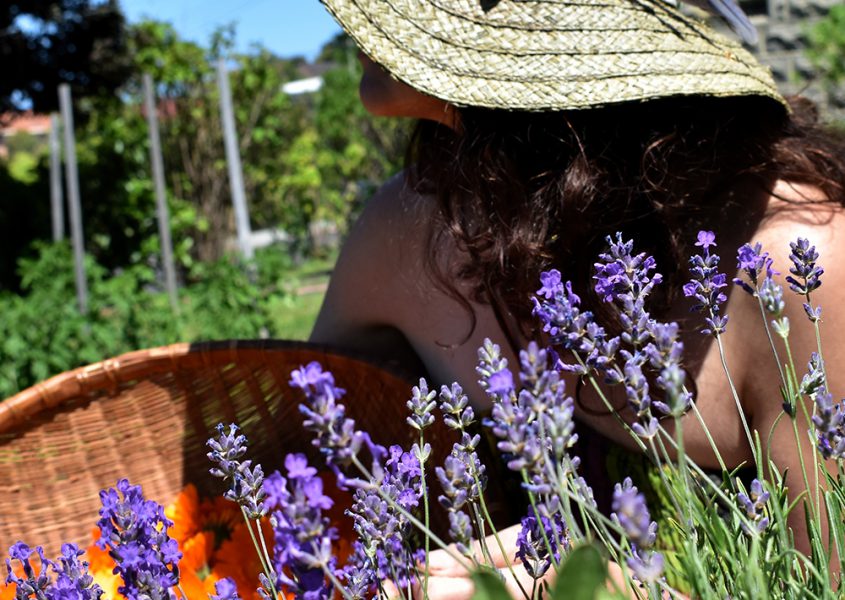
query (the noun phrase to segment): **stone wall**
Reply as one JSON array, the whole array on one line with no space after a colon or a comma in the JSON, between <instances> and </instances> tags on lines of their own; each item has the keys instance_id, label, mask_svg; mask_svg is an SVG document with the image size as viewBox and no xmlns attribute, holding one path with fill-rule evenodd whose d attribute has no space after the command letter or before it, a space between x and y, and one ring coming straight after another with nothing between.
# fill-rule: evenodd
<instances>
[{"instance_id":1,"label":"stone wall","mask_svg":"<svg viewBox=\"0 0 845 600\"><path fill-rule=\"evenodd\" d=\"M758 29L759 39L757 47L751 49L763 63L769 66L778 85L785 94L800 93L817 103L823 111L827 111L841 118L845 118L845 83L834 93L827 92L818 80L814 66L805 53L808 31L814 24L825 16L832 7L844 0L738 0L740 4ZM728 28L720 20L713 25L723 31Z\"/></svg>"}]
</instances>

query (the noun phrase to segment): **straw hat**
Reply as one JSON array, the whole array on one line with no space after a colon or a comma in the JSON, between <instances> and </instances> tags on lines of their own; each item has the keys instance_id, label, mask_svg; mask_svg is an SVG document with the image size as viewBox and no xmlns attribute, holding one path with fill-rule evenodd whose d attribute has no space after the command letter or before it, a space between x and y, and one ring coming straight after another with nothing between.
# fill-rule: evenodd
<instances>
[{"instance_id":1,"label":"straw hat","mask_svg":"<svg viewBox=\"0 0 845 600\"><path fill-rule=\"evenodd\" d=\"M768 70L740 45L662 0L322 0L341 26L373 60L387 69L394 77L423 92L458 105L534 110L567 110L678 95L742 96L753 95L768 97L785 105Z\"/></svg>"}]
</instances>

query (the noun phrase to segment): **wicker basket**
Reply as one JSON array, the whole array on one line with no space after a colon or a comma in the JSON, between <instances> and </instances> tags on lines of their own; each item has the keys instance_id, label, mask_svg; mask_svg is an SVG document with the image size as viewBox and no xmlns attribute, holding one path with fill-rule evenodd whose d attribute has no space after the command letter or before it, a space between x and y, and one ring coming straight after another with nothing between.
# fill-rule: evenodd
<instances>
[{"instance_id":1,"label":"wicker basket","mask_svg":"<svg viewBox=\"0 0 845 600\"><path fill-rule=\"evenodd\" d=\"M347 413L378 442L407 445L416 440L405 423L410 386L408 380L364 361L303 343L271 341L231 341L199 344L179 344L131 353L59 375L0 403L0 480L4 488L0 498L0 553L19 539L56 555L63 541L89 544L99 508L99 491L123 477L143 486L146 496L166 504L189 482L196 484L201 494L218 495L223 492L220 481L209 476L205 444L218 422L237 422L249 438L249 457L263 464L266 473L280 466L286 452L307 452L310 459L320 461L297 408L303 396L288 386L291 370L316 359L333 372L339 385L347 390ZM426 437L434 441L434 464L440 464L451 446L452 434L438 422ZM434 513L435 525L442 530L445 515Z\"/></svg>"}]
</instances>

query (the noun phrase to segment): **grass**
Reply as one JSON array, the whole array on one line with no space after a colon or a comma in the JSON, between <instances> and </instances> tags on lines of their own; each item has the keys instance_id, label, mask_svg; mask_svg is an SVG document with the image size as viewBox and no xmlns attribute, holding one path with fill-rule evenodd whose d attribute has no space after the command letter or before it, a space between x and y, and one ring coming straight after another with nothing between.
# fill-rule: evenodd
<instances>
[{"instance_id":1,"label":"grass","mask_svg":"<svg viewBox=\"0 0 845 600\"><path fill-rule=\"evenodd\" d=\"M294 268L286 275L290 280L295 293L277 300L271 310L272 317L271 328L275 337L293 340L306 340L311 332L325 294L325 289L337 258L336 252L323 257L311 258Z\"/></svg>"},{"instance_id":2,"label":"grass","mask_svg":"<svg viewBox=\"0 0 845 600\"><path fill-rule=\"evenodd\" d=\"M272 327L275 336L282 339L299 340L306 340L309 335L315 321L325 293L321 292L309 293L280 299L272 309L273 318Z\"/></svg>"}]
</instances>

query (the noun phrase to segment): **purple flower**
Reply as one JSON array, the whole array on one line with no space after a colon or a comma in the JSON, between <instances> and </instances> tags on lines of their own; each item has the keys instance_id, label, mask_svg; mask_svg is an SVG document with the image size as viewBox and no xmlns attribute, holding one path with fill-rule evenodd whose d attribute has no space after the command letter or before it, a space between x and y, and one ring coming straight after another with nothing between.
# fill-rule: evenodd
<instances>
[{"instance_id":1,"label":"purple flower","mask_svg":"<svg viewBox=\"0 0 845 600\"><path fill-rule=\"evenodd\" d=\"M812 397L820 390L826 390L826 380L824 363L818 353L813 352L808 363L808 372L803 376L798 389L799 393L807 396Z\"/></svg>"},{"instance_id":2,"label":"purple flower","mask_svg":"<svg viewBox=\"0 0 845 600\"><path fill-rule=\"evenodd\" d=\"M773 259L769 258L768 252L762 252L762 246L759 242L752 246L749 244L745 244L738 249L737 258L738 262L737 267L741 270L745 272L750 284L738 277L732 281L752 296L757 296L759 279L761 275L765 272L765 276L770 278L777 273L772 267Z\"/></svg>"},{"instance_id":3,"label":"purple flower","mask_svg":"<svg viewBox=\"0 0 845 600\"><path fill-rule=\"evenodd\" d=\"M307 459L304 454L298 453L291 453L286 456L284 463L286 469L288 473L288 478L294 478L309 479L314 477L317 472L316 468L309 466Z\"/></svg>"},{"instance_id":4,"label":"purple flower","mask_svg":"<svg viewBox=\"0 0 845 600\"><path fill-rule=\"evenodd\" d=\"M748 535L753 535L761 533L765 530L770 520L763 513L766 504L770 497L769 492L765 491L760 480L754 479L750 485L749 495L739 492L737 495L737 501L743 509L747 518L751 521L751 526L742 521L742 529Z\"/></svg>"},{"instance_id":5,"label":"purple flower","mask_svg":"<svg viewBox=\"0 0 845 600\"><path fill-rule=\"evenodd\" d=\"M536 293L548 300L553 298L561 289L561 273L555 269L549 270L551 271L541 273L540 277L541 283L541 288Z\"/></svg>"},{"instance_id":6,"label":"purple flower","mask_svg":"<svg viewBox=\"0 0 845 600\"><path fill-rule=\"evenodd\" d=\"M237 503L245 510L249 518L254 519L260 518L266 514L266 508L263 504L265 494L263 488L263 470L259 464L252 468L250 460L242 461L238 459L246 453L246 437L238 434L239 428L234 424L230 424L227 433L225 426L221 423L217 425L218 437L209 439L206 445L212 450L206 455L216 466L209 470L211 474L222 479L229 485L229 489L225 492L224 497Z\"/></svg>"},{"instance_id":7,"label":"purple flower","mask_svg":"<svg viewBox=\"0 0 845 600\"><path fill-rule=\"evenodd\" d=\"M653 545L656 539L657 523L650 520L650 515L644 497L633 484L630 478L626 477L622 484L615 484L612 502L612 517L622 528L629 541L640 549L648 549Z\"/></svg>"},{"instance_id":8,"label":"purple flower","mask_svg":"<svg viewBox=\"0 0 845 600\"><path fill-rule=\"evenodd\" d=\"M9 548L9 554L11 559L23 562L28 560L32 553L31 548L22 541L18 541Z\"/></svg>"},{"instance_id":9,"label":"purple flower","mask_svg":"<svg viewBox=\"0 0 845 600\"><path fill-rule=\"evenodd\" d=\"M546 300L542 302L535 297L531 298L534 305L533 314L538 317L543 327L543 331L549 334L553 344L559 344L566 349L579 347L585 335L587 327L593 321L592 312L580 312L580 298L572 292L571 282L567 281L565 285L556 285L552 288L540 288ZM560 272L553 270L541 274L541 280L550 277L554 280L560 279ZM548 294L552 294L551 302L548 301Z\"/></svg>"},{"instance_id":10,"label":"purple flower","mask_svg":"<svg viewBox=\"0 0 845 600\"><path fill-rule=\"evenodd\" d=\"M30 562L32 551L27 545L19 541L9 549L10 559L19 561L23 566L25 577L21 578L14 575L9 558L5 561L8 572L6 584L16 584L16 600L28 600L33 597L37 600L98 600L103 594L102 589L94 583L93 578L88 572L88 563L79 561L79 557L85 554L74 544L62 544L61 554L57 561L52 561L46 558L41 547L37 547L35 551L41 562L40 572L36 574ZM53 578L48 572L52 570Z\"/></svg>"},{"instance_id":11,"label":"purple flower","mask_svg":"<svg viewBox=\"0 0 845 600\"><path fill-rule=\"evenodd\" d=\"M659 273L649 274L656 266L654 258L643 253L632 255L633 240L623 241L621 232L617 232L615 242L611 236L607 237L609 251L599 255L600 262L595 263L596 275L595 291L607 302L617 302L634 304L645 299L653 287L662 281L662 277Z\"/></svg>"},{"instance_id":12,"label":"purple flower","mask_svg":"<svg viewBox=\"0 0 845 600\"><path fill-rule=\"evenodd\" d=\"M130 600L149 598L153 600L168 600L172 589L178 582L177 564L181 555L166 531L173 524L165 516L163 506L144 499L140 486L133 486L125 479L120 479L115 489L103 490L100 495L103 501L98 524L101 536L96 544L102 549L107 550L116 563L115 572L120 574L125 584L117 590Z\"/></svg>"},{"instance_id":13,"label":"purple flower","mask_svg":"<svg viewBox=\"0 0 845 600\"><path fill-rule=\"evenodd\" d=\"M621 526L630 544L630 554L626 561L635 578L644 583L652 583L658 580L662 574L664 563L663 556L659 553L651 550L656 540L657 523L651 520L644 497L633 484L630 478L626 478L621 485L617 483L613 494L611 518Z\"/></svg>"},{"instance_id":14,"label":"purple flower","mask_svg":"<svg viewBox=\"0 0 845 600\"><path fill-rule=\"evenodd\" d=\"M630 556L626 559L626 564L630 568L633 575L637 580L645 584L651 584L656 582L661 578L664 568L664 558L662 554L658 552L640 549L633 545Z\"/></svg>"},{"instance_id":15,"label":"purple flower","mask_svg":"<svg viewBox=\"0 0 845 600\"><path fill-rule=\"evenodd\" d=\"M432 424L435 420L432 411L436 405L435 397L437 392L433 390L429 391L426 379L422 378L419 381L419 386L412 387L412 397L406 404L412 414L406 419L409 425L415 429L421 431Z\"/></svg>"},{"instance_id":16,"label":"purple flower","mask_svg":"<svg viewBox=\"0 0 845 600\"><path fill-rule=\"evenodd\" d=\"M216 595L210 595L210 600L240 600L240 596L238 594L237 588L233 579L227 577L215 582L215 587Z\"/></svg>"},{"instance_id":17,"label":"purple flower","mask_svg":"<svg viewBox=\"0 0 845 600\"><path fill-rule=\"evenodd\" d=\"M710 231L705 231L703 230L698 232L697 236L697 240L695 246L702 247L706 254L709 254L709 247L714 247L718 244L715 243L715 236L714 232Z\"/></svg>"},{"instance_id":18,"label":"purple flower","mask_svg":"<svg viewBox=\"0 0 845 600\"><path fill-rule=\"evenodd\" d=\"M841 459L845 456L845 416L841 402L834 405L832 395L822 386L812 395L816 408L815 413L812 419L814 425L818 451L826 459L832 458Z\"/></svg>"},{"instance_id":19,"label":"purple flower","mask_svg":"<svg viewBox=\"0 0 845 600\"><path fill-rule=\"evenodd\" d=\"M692 279L682 287L685 296L694 298L697 302L691 310L705 313L705 322L707 326L701 330L706 335L717 335L724 333L728 318L719 315L720 305L726 301L726 295L720 290L726 286L726 274L718 272L719 256L709 252L709 246L715 246L715 235L708 231L700 231L695 245L703 247L704 255L692 255L689 260Z\"/></svg>"},{"instance_id":20,"label":"purple flower","mask_svg":"<svg viewBox=\"0 0 845 600\"><path fill-rule=\"evenodd\" d=\"M783 298L783 290L782 286L778 284L770 277L766 277L760 286L758 294L763 304L765 310L770 314L777 319L782 316L785 305Z\"/></svg>"},{"instance_id":21,"label":"purple flower","mask_svg":"<svg viewBox=\"0 0 845 600\"><path fill-rule=\"evenodd\" d=\"M527 350L520 352L520 378L524 386L518 393L505 396L494 396L490 419L487 423L498 440L497 447L504 455L509 469L516 471L524 471L528 481L522 485L534 495L550 495L553 489L558 489L558 477L574 472L579 464L577 457L571 457L569 451L577 439L573 422L574 400L566 394L565 386L558 371L552 365L553 353L540 350L536 344L530 344ZM483 373L493 371L489 366L490 353L479 352L480 364L477 371Z\"/></svg>"},{"instance_id":22,"label":"purple flower","mask_svg":"<svg viewBox=\"0 0 845 600\"><path fill-rule=\"evenodd\" d=\"M280 487L272 496L281 500L270 515L274 533L274 546L273 569L277 579L272 583L278 589L283 588L293 593L296 598L330 598L331 586L325 579L324 569L334 570L336 561L332 554L332 542L336 537L336 531L329 526L329 521L322 511L330 509L334 502L323 493L323 482L302 454L289 454L285 460L288 478L275 473L268 478L273 487ZM268 581L264 591L273 590Z\"/></svg>"},{"instance_id":23,"label":"purple flower","mask_svg":"<svg viewBox=\"0 0 845 600\"><path fill-rule=\"evenodd\" d=\"M566 527L559 513L555 514L553 518L542 516L538 519L533 507L521 521L521 528L517 537L517 550L516 555L520 560L526 571L532 578L538 579L546 573L553 562L558 563L562 555L569 547L569 541L566 532Z\"/></svg>"},{"instance_id":24,"label":"purple flower","mask_svg":"<svg viewBox=\"0 0 845 600\"><path fill-rule=\"evenodd\" d=\"M807 296L821 285L820 277L824 273L824 269L816 265L819 255L814 246L810 246L808 240L800 237L794 242L790 242L791 253L789 257L793 266L789 269L790 275L786 277L792 291L801 295Z\"/></svg>"},{"instance_id":25,"label":"purple flower","mask_svg":"<svg viewBox=\"0 0 845 600\"><path fill-rule=\"evenodd\" d=\"M440 399L440 409L444 416L444 422L450 429L462 431L475 422L475 416L472 408L469 404L467 395L463 391L462 387L458 383L454 383L450 386L442 386L439 397Z\"/></svg>"},{"instance_id":26,"label":"purple flower","mask_svg":"<svg viewBox=\"0 0 845 600\"><path fill-rule=\"evenodd\" d=\"M345 417L345 406L336 401L345 393L343 389L336 387L331 372L322 372L322 367L315 361L292 372L291 386L301 388L306 397L306 403L299 406L299 410L305 417L303 424L309 430L316 434L313 443L325 457L328 464L336 471L340 487L363 485L367 483L360 480L347 478L338 467L348 467L365 446L371 454L374 471L379 468L379 461L386 451L383 447L373 442L367 433L355 429L354 421Z\"/></svg>"},{"instance_id":27,"label":"purple flower","mask_svg":"<svg viewBox=\"0 0 845 600\"><path fill-rule=\"evenodd\" d=\"M505 396L511 393L514 389L513 375L509 369L505 368L492 374L487 379L487 390L488 394L499 396Z\"/></svg>"}]
</instances>

